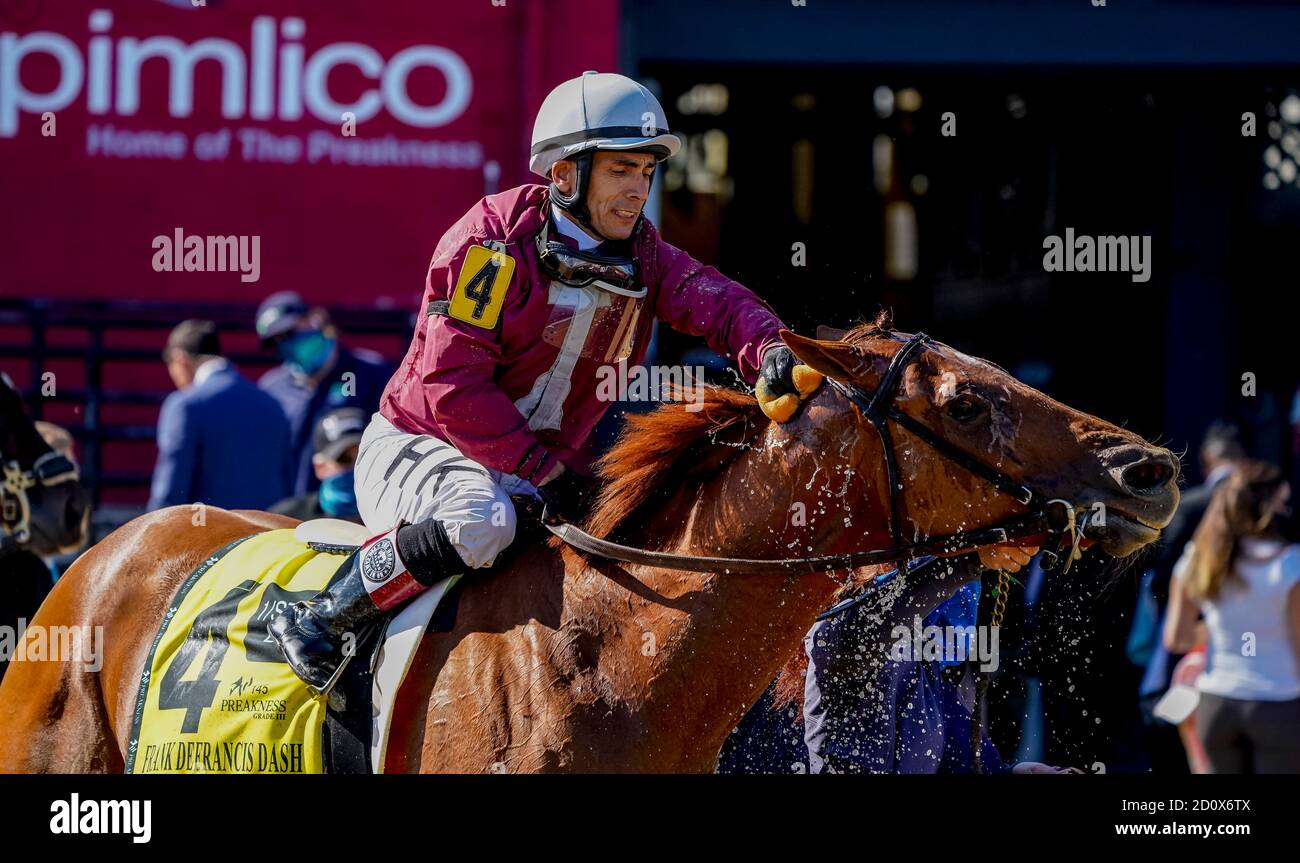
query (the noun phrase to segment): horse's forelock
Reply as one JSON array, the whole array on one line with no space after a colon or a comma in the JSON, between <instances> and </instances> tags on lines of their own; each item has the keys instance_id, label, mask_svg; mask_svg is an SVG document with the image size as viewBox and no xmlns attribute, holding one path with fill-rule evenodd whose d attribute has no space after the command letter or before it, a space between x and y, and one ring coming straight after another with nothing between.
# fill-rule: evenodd
<instances>
[{"instance_id":1,"label":"horse's forelock","mask_svg":"<svg viewBox=\"0 0 1300 863\"><path fill-rule=\"evenodd\" d=\"M866 343L874 339L892 337L895 333L892 313L887 309L881 309L872 320L862 322L850 328L842 340L857 347L866 348Z\"/></svg>"}]
</instances>

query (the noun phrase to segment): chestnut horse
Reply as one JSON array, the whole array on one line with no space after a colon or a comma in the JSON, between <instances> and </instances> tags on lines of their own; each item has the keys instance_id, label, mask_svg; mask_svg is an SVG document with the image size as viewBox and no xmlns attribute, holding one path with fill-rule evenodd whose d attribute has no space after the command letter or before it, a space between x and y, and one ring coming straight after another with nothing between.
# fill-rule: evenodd
<instances>
[{"instance_id":1,"label":"chestnut horse","mask_svg":"<svg viewBox=\"0 0 1300 863\"><path fill-rule=\"evenodd\" d=\"M426 635L399 696L385 769L422 772L711 771L726 736L775 676L840 588L843 572L695 573L590 558L553 541L522 548L504 565L467 581L453 631ZM1002 522L1023 513L1025 507L987 481L940 458L901 424L893 430L902 524L891 525L882 439L839 387L822 386L788 424L768 422L747 394L710 388L702 406L671 404L636 419L599 466L605 487L586 527L590 533L640 547L690 555L774 559L887 547L897 527L909 541ZM49 663L19 664L0 685L0 772L121 770L139 676L151 639L178 584L208 555L236 537L293 523L262 513L209 511L205 527L192 527L188 509L170 509L131 521L86 554L60 582L33 623L106 626L105 659L99 674ZM1109 516L1088 533L1105 552L1122 557L1155 540L1177 507L1177 459L1127 431L1063 405L1016 381L1002 369L932 341L908 360L892 392L893 406L943 440L1045 497L1067 499L1082 509L1103 502ZM782 334L798 358L840 384L875 389L908 339L879 325L862 325L835 342Z\"/></svg>"}]
</instances>

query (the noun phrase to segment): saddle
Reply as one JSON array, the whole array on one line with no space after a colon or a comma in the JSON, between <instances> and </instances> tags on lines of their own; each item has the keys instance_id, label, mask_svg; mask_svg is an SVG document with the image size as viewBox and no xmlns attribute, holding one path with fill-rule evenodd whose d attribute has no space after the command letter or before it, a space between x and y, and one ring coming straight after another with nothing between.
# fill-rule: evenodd
<instances>
[{"instance_id":1,"label":"saddle","mask_svg":"<svg viewBox=\"0 0 1300 863\"><path fill-rule=\"evenodd\" d=\"M396 698L425 632L447 632L453 630L464 578L455 575L431 587L405 605L392 611L356 645L356 653L329 694L323 733L323 760L326 773L361 774L382 771ZM337 555L352 554L370 535L364 526L336 519L317 519L301 523L295 530L295 538L317 551ZM475 573L476 578L507 566L520 549L529 547L546 534L541 522L542 503L532 497L514 497L518 526L514 540L491 567Z\"/></svg>"},{"instance_id":2,"label":"saddle","mask_svg":"<svg viewBox=\"0 0 1300 863\"><path fill-rule=\"evenodd\" d=\"M126 773L277 773L281 774L382 772L397 695L426 631L448 631L454 628L463 572L445 578L358 635L353 654L327 698L320 697L295 675L269 632L269 623L288 606L317 594L338 574L342 557L355 551L370 535L362 525L320 518L291 528L264 531L238 537L210 554L177 587L151 643L137 684L125 765ZM520 502L521 518L513 549L520 549L540 528L534 503ZM499 557L497 567L504 566L515 551Z\"/></svg>"}]
</instances>

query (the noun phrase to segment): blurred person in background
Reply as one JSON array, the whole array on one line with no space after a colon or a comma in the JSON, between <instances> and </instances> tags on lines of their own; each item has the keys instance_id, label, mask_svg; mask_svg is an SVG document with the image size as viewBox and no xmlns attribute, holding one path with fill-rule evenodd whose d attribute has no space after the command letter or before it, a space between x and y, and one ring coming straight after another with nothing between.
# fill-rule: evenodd
<instances>
[{"instance_id":1,"label":"blurred person in background","mask_svg":"<svg viewBox=\"0 0 1300 863\"><path fill-rule=\"evenodd\" d=\"M1246 456L1237 426L1224 422L1214 422L1206 431L1199 452L1199 467L1204 478L1202 484L1184 491L1173 519L1163 532L1160 544L1160 556L1155 567L1157 575L1153 585L1153 594L1162 606L1168 599L1173 568L1181 556L1207 510L1216 488L1232 473L1234 468Z\"/></svg>"},{"instance_id":2,"label":"blurred person in background","mask_svg":"<svg viewBox=\"0 0 1300 863\"><path fill-rule=\"evenodd\" d=\"M986 568L987 552L948 559L919 558L909 573L914 585L909 592L881 603L864 601L816 623L803 640L808 666L804 684L803 718L810 773L893 773L964 774L977 772L974 748L978 730L979 772L1029 774L1078 773L1077 769L1056 767L1034 761L1004 762L986 727L975 728L979 669L991 662L990 674L1000 662L1000 651L986 624L984 636L977 635L982 586L979 577ZM997 559L997 567L1014 573L1029 562L1031 554L1012 549ZM942 652L920 646L920 632L944 633ZM934 577L923 573L930 567L947 567L947 576ZM964 583L954 593L949 586L953 577ZM930 608L920 631L920 609ZM991 647L991 655L979 653Z\"/></svg>"},{"instance_id":3,"label":"blurred person in background","mask_svg":"<svg viewBox=\"0 0 1300 863\"><path fill-rule=\"evenodd\" d=\"M158 459L153 476L148 509L198 502L225 508L263 509L289 493L289 425L277 401L243 377L229 361L222 357L217 329L211 321L185 320L171 332L162 356L176 389L163 403L157 426Z\"/></svg>"},{"instance_id":4,"label":"blurred person in background","mask_svg":"<svg viewBox=\"0 0 1300 863\"><path fill-rule=\"evenodd\" d=\"M369 416L359 408L340 408L325 414L317 424L314 434L313 470L320 483L318 490L285 499L271 507L271 512L282 514L304 521L317 518L330 517L362 523L358 510L354 484L354 468L360 444Z\"/></svg>"},{"instance_id":5,"label":"blurred person in background","mask_svg":"<svg viewBox=\"0 0 1300 863\"><path fill-rule=\"evenodd\" d=\"M972 724L976 684L967 655L974 656L974 629L981 585L976 581L966 584L924 618L924 627L970 627L969 644L963 642L960 662L952 657L924 660L919 654L903 662L888 658L898 649L884 637L880 608L866 602L816 624L805 638L804 646L809 662L805 683L804 724L811 773L973 773ZM1009 770L983 728L980 737L982 771L997 774ZM905 640L911 638L911 619L904 617ZM971 565L960 561L954 568Z\"/></svg>"},{"instance_id":6,"label":"blurred person in background","mask_svg":"<svg viewBox=\"0 0 1300 863\"><path fill-rule=\"evenodd\" d=\"M1206 430L1199 452L1199 467L1204 478L1201 484L1185 491L1173 519L1164 531L1155 563L1144 576L1128 648L1130 659L1146 667L1139 689L1140 710L1144 726L1144 744L1153 772L1187 773L1187 761L1177 728L1153 715L1154 706L1169 688L1172 675L1181 655L1170 655L1161 639L1173 570L1203 518L1215 491L1245 456L1236 425L1216 421Z\"/></svg>"},{"instance_id":7,"label":"blurred person in background","mask_svg":"<svg viewBox=\"0 0 1300 863\"><path fill-rule=\"evenodd\" d=\"M1300 773L1300 546L1286 543L1277 530L1277 517L1285 510L1291 488L1276 465L1243 460L1216 489L1206 513L1174 570L1163 643L1171 653L1187 653L1203 642L1207 649L1207 668L1196 680L1201 695L1194 720L1213 773Z\"/></svg>"},{"instance_id":8,"label":"blurred person in background","mask_svg":"<svg viewBox=\"0 0 1300 863\"><path fill-rule=\"evenodd\" d=\"M1300 485L1300 386L1294 394L1289 415L1289 424L1291 435L1290 459L1291 479L1293 487ZM1300 540L1300 526L1293 511L1292 515L1288 520L1286 531L1288 537L1294 541Z\"/></svg>"},{"instance_id":9,"label":"blurred person in background","mask_svg":"<svg viewBox=\"0 0 1300 863\"><path fill-rule=\"evenodd\" d=\"M337 330L323 309L309 309L299 294L286 291L271 294L257 310L255 328L263 347L276 353L282 362L262 376L257 385L278 401L289 422L293 471L289 494L301 495L315 489L320 483L313 465L313 432L322 417L330 411L345 407L358 407L368 416L378 409L381 396L394 369L378 355L368 350L348 348L340 343Z\"/></svg>"}]
</instances>

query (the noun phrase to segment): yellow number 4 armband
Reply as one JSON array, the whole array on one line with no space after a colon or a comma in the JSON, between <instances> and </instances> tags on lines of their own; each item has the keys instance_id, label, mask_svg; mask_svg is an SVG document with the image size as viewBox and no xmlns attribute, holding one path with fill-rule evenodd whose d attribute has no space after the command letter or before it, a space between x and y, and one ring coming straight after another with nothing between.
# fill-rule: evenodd
<instances>
[{"instance_id":1,"label":"yellow number 4 armband","mask_svg":"<svg viewBox=\"0 0 1300 863\"><path fill-rule=\"evenodd\" d=\"M489 329L496 327L504 302L505 295L515 267L515 260L504 252L480 245L475 245L468 250L446 313L451 317L482 328Z\"/></svg>"}]
</instances>

